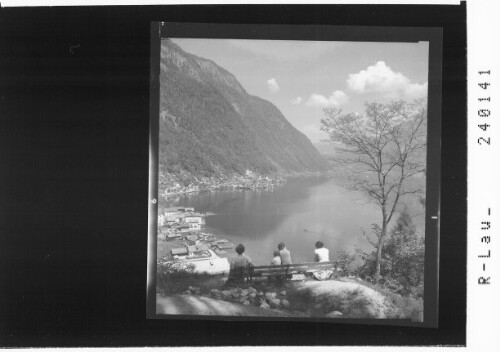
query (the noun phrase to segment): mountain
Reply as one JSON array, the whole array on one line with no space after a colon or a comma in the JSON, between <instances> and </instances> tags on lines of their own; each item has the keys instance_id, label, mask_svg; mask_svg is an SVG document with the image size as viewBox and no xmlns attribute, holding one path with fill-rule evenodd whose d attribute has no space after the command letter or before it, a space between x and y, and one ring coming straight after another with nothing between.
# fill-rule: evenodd
<instances>
[{"instance_id":1,"label":"mountain","mask_svg":"<svg viewBox=\"0 0 500 352\"><path fill-rule=\"evenodd\" d=\"M186 172L196 176L217 176L223 174L242 174L249 170L265 175L294 172L324 170L326 163L307 137L293 127L273 104L261 98L248 94L233 75L212 61L187 53L170 40L164 39L161 44L160 103L160 170L164 173L178 174Z\"/></svg>"},{"instance_id":2,"label":"mountain","mask_svg":"<svg viewBox=\"0 0 500 352\"><path fill-rule=\"evenodd\" d=\"M313 144L314 146L323 157L327 157L336 155L337 154L336 150L335 145L332 141L327 140L325 141L319 141Z\"/></svg>"}]
</instances>

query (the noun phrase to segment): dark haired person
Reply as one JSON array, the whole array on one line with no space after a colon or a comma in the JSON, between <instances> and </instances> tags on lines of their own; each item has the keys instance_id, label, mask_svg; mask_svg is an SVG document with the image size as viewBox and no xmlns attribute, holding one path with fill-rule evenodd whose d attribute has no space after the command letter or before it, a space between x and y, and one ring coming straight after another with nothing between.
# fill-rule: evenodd
<instances>
[{"instance_id":1,"label":"dark haired person","mask_svg":"<svg viewBox=\"0 0 500 352\"><path fill-rule=\"evenodd\" d=\"M242 282L245 277L244 276L243 268L249 267L253 266L252 262L249 256L244 254L245 250L245 246L243 244L239 244L235 248L237 255L230 260L230 270L229 275L228 282Z\"/></svg>"},{"instance_id":2,"label":"dark haired person","mask_svg":"<svg viewBox=\"0 0 500 352\"><path fill-rule=\"evenodd\" d=\"M281 260L281 264L284 265L292 264L292 261L290 252L286 247L285 243L281 242L278 246L279 251Z\"/></svg>"},{"instance_id":3,"label":"dark haired person","mask_svg":"<svg viewBox=\"0 0 500 352\"><path fill-rule=\"evenodd\" d=\"M251 258L245 254L244 255L245 250L245 246L242 244L238 244L235 249L238 255L232 259L231 264L231 269L241 268L244 267L251 266L252 264Z\"/></svg>"},{"instance_id":4,"label":"dark haired person","mask_svg":"<svg viewBox=\"0 0 500 352\"><path fill-rule=\"evenodd\" d=\"M329 262L329 251L326 247L325 249L323 242L319 241L318 240L315 244L316 249L315 250L315 256L314 261L317 262ZM321 280L326 280L332 276L333 272L332 270L328 269L326 270L318 270L313 272L312 274L315 279L318 280L323 281Z\"/></svg>"},{"instance_id":5,"label":"dark haired person","mask_svg":"<svg viewBox=\"0 0 500 352\"><path fill-rule=\"evenodd\" d=\"M314 250L315 254L314 261L317 262L329 262L329 251L326 247L325 249L323 242L319 241L318 240L315 244L316 249Z\"/></svg>"}]
</instances>

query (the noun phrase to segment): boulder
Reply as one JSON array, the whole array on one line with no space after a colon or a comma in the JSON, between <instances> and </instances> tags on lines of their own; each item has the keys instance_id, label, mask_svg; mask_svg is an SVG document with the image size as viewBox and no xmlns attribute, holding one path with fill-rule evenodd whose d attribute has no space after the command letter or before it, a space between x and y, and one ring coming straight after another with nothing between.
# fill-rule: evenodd
<instances>
[{"instance_id":1,"label":"boulder","mask_svg":"<svg viewBox=\"0 0 500 352\"><path fill-rule=\"evenodd\" d=\"M241 291L241 295L244 296L248 295L249 294L249 290L247 289L242 289Z\"/></svg>"},{"instance_id":2,"label":"boulder","mask_svg":"<svg viewBox=\"0 0 500 352\"><path fill-rule=\"evenodd\" d=\"M250 302L247 300L245 300L241 303L244 305L250 305Z\"/></svg>"},{"instance_id":3,"label":"boulder","mask_svg":"<svg viewBox=\"0 0 500 352\"><path fill-rule=\"evenodd\" d=\"M297 291L303 294L307 294L312 301L311 306L325 313L327 312L338 311L342 312L344 317L353 318L372 318L383 319L397 317L398 308L386 297L383 294L356 282L349 282L331 280L327 281L310 281L296 286Z\"/></svg>"},{"instance_id":4,"label":"boulder","mask_svg":"<svg viewBox=\"0 0 500 352\"><path fill-rule=\"evenodd\" d=\"M268 305L266 302L263 302L260 306L260 308L266 309L270 309L269 303Z\"/></svg>"},{"instance_id":5,"label":"boulder","mask_svg":"<svg viewBox=\"0 0 500 352\"><path fill-rule=\"evenodd\" d=\"M253 299L254 298L258 295L254 292L252 292L248 294L248 297Z\"/></svg>"},{"instance_id":6,"label":"boulder","mask_svg":"<svg viewBox=\"0 0 500 352\"><path fill-rule=\"evenodd\" d=\"M281 303L282 307L287 308L291 305L290 304L288 300L284 299L280 301L282 302Z\"/></svg>"},{"instance_id":7,"label":"boulder","mask_svg":"<svg viewBox=\"0 0 500 352\"><path fill-rule=\"evenodd\" d=\"M222 297L225 299L229 299L231 296L231 292L226 290L225 290L220 293L222 293Z\"/></svg>"},{"instance_id":8,"label":"boulder","mask_svg":"<svg viewBox=\"0 0 500 352\"><path fill-rule=\"evenodd\" d=\"M286 296L286 292L287 291L283 290L281 291L280 292L281 297L282 296Z\"/></svg>"},{"instance_id":9,"label":"boulder","mask_svg":"<svg viewBox=\"0 0 500 352\"><path fill-rule=\"evenodd\" d=\"M268 292L266 293L265 294L265 298L268 302L276 298L276 293L274 292Z\"/></svg>"},{"instance_id":10,"label":"boulder","mask_svg":"<svg viewBox=\"0 0 500 352\"><path fill-rule=\"evenodd\" d=\"M293 274L291 278L289 279L292 281L304 281L305 279L305 275L303 274Z\"/></svg>"},{"instance_id":11,"label":"boulder","mask_svg":"<svg viewBox=\"0 0 500 352\"><path fill-rule=\"evenodd\" d=\"M330 318L335 318L343 316L343 313L339 311L333 311L331 312L326 314L325 317Z\"/></svg>"},{"instance_id":12,"label":"boulder","mask_svg":"<svg viewBox=\"0 0 500 352\"><path fill-rule=\"evenodd\" d=\"M250 293L257 293L258 291L253 287L249 287L248 290Z\"/></svg>"},{"instance_id":13,"label":"boulder","mask_svg":"<svg viewBox=\"0 0 500 352\"><path fill-rule=\"evenodd\" d=\"M269 303L270 307L273 308L280 308L281 304L281 300L280 300L276 298L274 299L272 299Z\"/></svg>"}]
</instances>

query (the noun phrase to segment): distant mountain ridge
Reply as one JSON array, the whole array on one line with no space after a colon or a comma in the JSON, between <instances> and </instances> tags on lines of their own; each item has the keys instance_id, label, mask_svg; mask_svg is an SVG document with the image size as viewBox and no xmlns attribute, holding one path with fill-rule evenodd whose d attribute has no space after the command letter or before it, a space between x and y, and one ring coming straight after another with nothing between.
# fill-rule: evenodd
<instances>
[{"instance_id":1,"label":"distant mountain ridge","mask_svg":"<svg viewBox=\"0 0 500 352\"><path fill-rule=\"evenodd\" d=\"M198 176L218 176L222 174L244 174L247 169L263 175L296 172L325 170L326 165L325 161L307 137L293 127L274 104L255 96L249 95L235 77L226 70L209 60L187 53L170 40L164 39L161 44L160 103L160 172L177 174L185 172Z\"/></svg>"}]
</instances>

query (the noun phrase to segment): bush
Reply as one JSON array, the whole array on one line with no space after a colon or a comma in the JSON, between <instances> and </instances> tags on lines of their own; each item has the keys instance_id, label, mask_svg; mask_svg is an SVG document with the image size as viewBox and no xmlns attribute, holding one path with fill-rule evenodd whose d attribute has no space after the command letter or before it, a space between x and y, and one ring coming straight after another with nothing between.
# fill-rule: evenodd
<instances>
[{"instance_id":1,"label":"bush","mask_svg":"<svg viewBox=\"0 0 500 352\"><path fill-rule=\"evenodd\" d=\"M185 291L187 290L189 286L198 286L211 277L211 275L204 273L194 273L194 266L190 265L186 266L180 266L175 263L157 264L157 292L167 294L173 294Z\"/></svg>"},{"instance_id":2,"label":"bush","mask_svg":"<svg viewBox=\"0 0 500 352\"><path fill-rule=\"evenodd\" d=\"M394 292L405 295L413 295L417 297L423 297L424 259L424 251L425 247L423 235L418 234L406 207L401 213L389 234L382 252L381 265L380 271L382 278L379 283L384 287ZM376 252L374 251L370 253L358 252L364 263L358 267L355 274L367 280L375 272ZM378 226L374 225L372 231L378 231Z\"/></svg>"}]
</instances>

